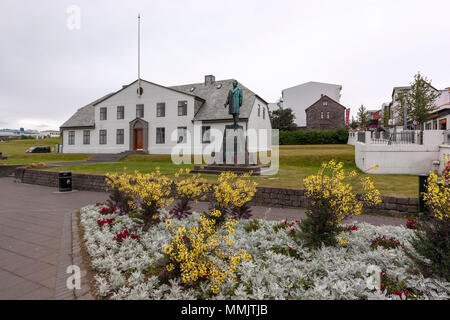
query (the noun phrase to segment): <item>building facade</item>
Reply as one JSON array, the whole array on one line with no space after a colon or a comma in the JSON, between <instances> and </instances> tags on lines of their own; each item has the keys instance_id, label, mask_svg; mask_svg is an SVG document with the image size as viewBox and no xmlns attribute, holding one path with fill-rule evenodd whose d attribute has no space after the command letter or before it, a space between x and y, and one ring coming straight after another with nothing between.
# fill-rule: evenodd
<instances>
[{"instance_id":1,"label":"building facade","mask_svg":"<svg viewBox=\"0 0 450 320\"><path fill-rule=\"evenodd\" d=\"M283 108L291 108L296 118L295 122L298 127L303 128L307 127L307 116L305 112L306 109L313 104L324 95L325 95L337 102L340 102L342 86L340 85L331 84L316 82L308 82L303 84L282 90L282 97L281 99Z\"/></svg>"},{"instance_id":2,"label":"building facade","mask_svg":"<svg viewBox=\"0 0 450 320\"><path fill-rule=\"evenodd\" d=\"M310 106L305 110L306 116L307 129L310 130L315 129L324 130L335 129L345 127L345 114L346 108L336 101L332 99L326 95L322 95L322 97Z\"/></svg>"},{"instance_id":3,"label":"building facade","mask_svg":"<svg viewBox=\"0 0 450 320\"><path fill-rule=\"evenodd\" d=\"M61 126L63 141L63 153L118 153L128 151L140 151L150 154L170 154L176 149L189 149L193 154L203 153L219 143L215 133L223 133L226 125L232 124L233 119L224 106L228 92L232 85L233 79L216 81L214 76L208 75L204 82L179 86L167 87L143 80L137 80L117 91L109 94L80 109ZM263 129L267 132L266 141L258 142L259 150L270 150L271 142L271 128L267 103L259 96L239 83L238 87L243 90L243 104L240 111L239 125L247 129L259 130Z\"/></svg>"}]
</instances>

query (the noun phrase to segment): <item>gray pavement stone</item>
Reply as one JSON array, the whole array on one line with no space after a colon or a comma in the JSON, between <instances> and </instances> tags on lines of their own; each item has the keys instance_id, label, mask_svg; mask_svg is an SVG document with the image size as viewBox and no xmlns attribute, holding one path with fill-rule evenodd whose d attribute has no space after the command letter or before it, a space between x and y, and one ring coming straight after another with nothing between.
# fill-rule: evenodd
<instances>
[{"instance_id":1,"label":"gray pavement stone","mask_svg":"<svg viewBox=\"0 0 450 320\"><path fill-rule=\"evenodd\" d=\"M55 188L16 183L13 178L0 178L0 299L54 299L58 297L62 299L70 298L71 291L66 288L65 282L67 278L65 271L67 266L72 263L69 254L71 250L71 227L70 223L71 213L88 204L106 201L107 193L77 191L69 194L57 193ZM65 272L60 275L60 282L58 287L56 282L58 267ZM70 220L64 233L65 217ZM58 296L56 293L57 288L62 292ZM66 251L60 250L63 244ZM61 262L67 265L57 265Z\"/></svg>"}]
</instances>

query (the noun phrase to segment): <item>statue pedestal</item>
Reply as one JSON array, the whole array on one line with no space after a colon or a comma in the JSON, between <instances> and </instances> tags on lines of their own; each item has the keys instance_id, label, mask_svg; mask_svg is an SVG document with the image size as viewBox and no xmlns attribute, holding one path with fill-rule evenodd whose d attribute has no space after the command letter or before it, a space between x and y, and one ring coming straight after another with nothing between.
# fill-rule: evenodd
<instances>
[{"instance_id":1,"label":"statue pedestal","mask_svg":"<svg viewBox=\"0 0 450 320\"><path fill-rule=\"evenodd\" d=\"M242 126L227 125L225 127L222 146L220 152L213 152L209 165L203 166L195 166L191 172L196 173L204 173L219 174L224 171L232 171L240 174L248 172L252 172L253 175L260 175L262 166L257 164L257 152L249 153L248 150L248 143L246 133Z\"/></svg>"}]
</instances>

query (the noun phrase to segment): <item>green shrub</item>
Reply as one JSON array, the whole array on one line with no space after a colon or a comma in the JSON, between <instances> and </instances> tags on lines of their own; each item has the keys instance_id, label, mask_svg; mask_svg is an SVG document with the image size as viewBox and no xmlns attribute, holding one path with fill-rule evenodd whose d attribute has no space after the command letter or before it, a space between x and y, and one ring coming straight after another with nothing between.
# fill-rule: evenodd
<instances>
[{"instance_id":1,"label":"green shrub","mask_svg":"<svg viewBox=\"0 0 450 320\"><path fill-rule=\"evenodd\" d=\"M335 130L315 130L303 131L299 130L293 131L280 131L279 136L279 141L280 145L301 145L324 144L347 144L348 138L348 128L340 128Z\"/></svg>"}]
</instances>

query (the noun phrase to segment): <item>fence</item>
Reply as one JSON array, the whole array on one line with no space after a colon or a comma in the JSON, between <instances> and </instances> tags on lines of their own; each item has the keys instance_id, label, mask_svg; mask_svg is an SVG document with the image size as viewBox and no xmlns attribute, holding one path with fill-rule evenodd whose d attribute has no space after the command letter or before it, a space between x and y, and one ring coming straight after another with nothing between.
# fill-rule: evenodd
<instances>
[{"instance_id":1,"label":"fence","mask_svg":"<svg viewBox=\"0 0 450 320\"><path fill-rule=\"evenodd\" d=\"M444 132L444 144L446 145L450 145L450 130L446 130L448 131Z\"/></svg>"},{"instance_id":2,"label":"fence","mask_svg":"<svg viewBox=\"0 0 450 320\"><path fill-rule=\"evenodd\" d=\"M416 144L423 145L423 131L406 131L392 132L385 131L381 132L371 132L371 143L378 144L389 144L387 145L396 144Z\"/></svg>"},{"instance_id":3,"label":"fence","mask_svg":"<svg viewBox=\"0 0 450 320\"><path fill-rule=\"evenodd\" d=\"M357 141L360 142L365 143L366 141L366 139L365 132L357 132Z\"/></svg>"}]
</instances>

